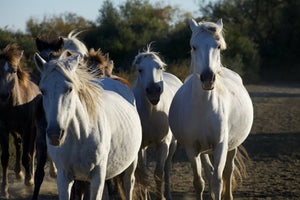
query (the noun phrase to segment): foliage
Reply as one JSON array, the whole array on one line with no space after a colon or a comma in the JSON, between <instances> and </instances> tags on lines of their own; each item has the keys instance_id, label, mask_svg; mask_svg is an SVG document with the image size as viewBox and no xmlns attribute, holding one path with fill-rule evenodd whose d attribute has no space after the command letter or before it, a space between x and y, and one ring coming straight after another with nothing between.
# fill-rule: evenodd
<instances>
[{"instance_id":1,"label":"foliage","mask_svg":"<svg viewBox=\"0 0 300 200\"><path fill-rule=\"evenodd\" d=\"M116 7L111 1L105 0L99 10L99 17L94 23L72 13L68 13L55 16L46 16L41 20L30 18L27 22L27 33L0 29L0 45L1 49L10 43L18 43L21 48L25 50L25 60L29 68L34 66L32 56L36 50L34 40L39 35L52 35L67 36L70 31L75 30L80 31L85 30L79 36L89 48L102 49L103 53L109 52L110 56L115 62L115 72L123 74L132 72L131 63L137 53L147 47L150 42L154 51L159 51L164 60L168 65L168 70L183 78L189 73L190 51L189 41L191 34L189 26L191 14L182 11L177 7L159 4L153 5L147 0L128 0ZM255 82L259 80L274 81L300 81L300 51L298 47L300 31L300 11L299 0L274 0L270 1L252 0L220 0L198 5L203 16L195 20L217 21L219 17L223 19L227 49L222 54L222 61L223 65L232 69L240 74L246 82Z\"/></svg>"},{"instance_id":2,"label":"foliage","mask_svg":"<svg viewBox=\"0 0 300 200\"><path fill-rule=\"evenodd\" d=\"M39 19L31 18L27 21L27 31L31 36L35 38L41 35L54 36L66 36L73 30L81 31L90 29L90 28L96 26L93 22L86 20L82 17L75 15L77 14L71 13L65 13L67 14L62 14L58 16L44 16L43 20L39 22Z\"/></svg>"}]
</instances>

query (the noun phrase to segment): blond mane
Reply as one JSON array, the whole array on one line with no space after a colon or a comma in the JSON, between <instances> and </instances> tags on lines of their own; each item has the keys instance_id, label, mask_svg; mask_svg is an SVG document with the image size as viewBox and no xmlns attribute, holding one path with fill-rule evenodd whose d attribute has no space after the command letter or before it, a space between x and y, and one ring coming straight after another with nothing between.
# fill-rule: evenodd
<instances>
[{"instance_id":1,"label":"blond mane","mask_svg":"<svg viewBox=\"0 0 300 200\"><path fill-rule=\"evenodd\" d=\"M86 109L89 117L91 121L96 120L97 118L97 112L95 112L99 107L101 103L103 88L96 82L100 82L99 81L94 73L89 71L86 65L86 63L79 59L79 63L75 70L70 70L70 58L66 58L61 60L53 60L46 64L45 71L42 73L41 82L53 71L56 71L62 74L66 79L72 83L76 92L77 93L82 104Z\"/></svg>"}]
</instances>

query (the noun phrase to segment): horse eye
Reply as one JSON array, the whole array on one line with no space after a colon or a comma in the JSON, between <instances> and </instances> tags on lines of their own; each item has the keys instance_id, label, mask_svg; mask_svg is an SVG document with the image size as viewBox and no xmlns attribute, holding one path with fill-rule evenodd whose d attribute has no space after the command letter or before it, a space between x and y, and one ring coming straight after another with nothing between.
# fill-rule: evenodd
<instances>
[{"instance_id":1,"label":"horse eye","mask_svg":"<svg viewBox=\"0 0 300 200\"><path fill-rule=\"evenodd\" d=\"M141 73L142 71L142 69L138 69L138 72Z\"/></svg>"},{"instance_id":2,"label":"horse eye","mask_svg":"<svg viewBox=\"0 0 300 200\"><path fill-rule=\"evenodd\" d=\"M72 87L69 87L67 91L67 93L71 93L73 89Z\"/></svg>"},{"instance_id":3,"label":"horse eye","mask_svg":"<svg viewBox=\"0 0 300 200\"><path fill-rule=\"evenodd\" d=\"M220 44L216 47L219 49L221 49L221 45Z\"/></svg>"},{"instance_id":4,"label":"horse eye","mask_svg":"<svg viewBox=\"0 0 300 200\"><path fill-rule=\"evenodd\" d=\"M194 46L192 46L192 50L195 51L196 49L196 47Z\"/></svg>"}]
</instances>

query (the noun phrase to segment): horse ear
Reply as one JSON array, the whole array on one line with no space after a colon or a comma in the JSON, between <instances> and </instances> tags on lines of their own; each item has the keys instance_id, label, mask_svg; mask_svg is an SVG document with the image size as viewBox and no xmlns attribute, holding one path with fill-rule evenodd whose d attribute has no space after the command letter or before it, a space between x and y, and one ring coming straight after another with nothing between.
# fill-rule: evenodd
<instances>
[{"instance_id":1,"label":"horse ear","mask_svg":"<svg viewBox=\"0 0 300 200\"><path fill-rule=\"evenodd\" d=\"M193 19L191 19L190 26L191 30L194 31L198 25L198 23Z\"/></svg>"},{"instance_id":2,"label":"horse ear","mask_svg":"<svg viewBox=\"0 0 300 200\"><path fill-rule=\"evenodd\" d=\"M57 50L63 49L64 45L64 39L61 37L59 37L59 44L58 42L59 49Z\"/></svg>"},{"instance_id":3,"label":"horse ear","mask_svg":"<svg viewBox=\"0 0 300 200\"><path fill-rule=\"evenodd\" d=\"M41 74L44 70L44 64L47 62L37 53L34 54L34 59L36 67Z\"/></svg>"},{"instance_id":4,"label":"horse ear","mask_svg":"<svg viewBox=\"0 0 300 200\"><path fill-rule=\"evenodd\" d=\"M35 41L36 43L37 50L40 52L44 49L44 43L41 39L41 37L37 37Z\"/></svg>"},{"instance_id":5,"label":"horse ear","mask_svg":"<svg viewBox=\"0 0 300 200\"><path fill-rule=\"evenodd\" d=\"M216 24L219 26L220 30L224 29L223 28L223 24L222 19L221 17L217 22Z\"/></svg>"}]
</instances>

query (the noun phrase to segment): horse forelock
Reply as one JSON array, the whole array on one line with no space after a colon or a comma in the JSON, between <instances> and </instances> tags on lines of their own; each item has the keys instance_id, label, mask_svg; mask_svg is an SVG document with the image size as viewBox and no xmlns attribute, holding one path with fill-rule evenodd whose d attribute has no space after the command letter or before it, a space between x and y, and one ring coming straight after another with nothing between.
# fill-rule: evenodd
<instances>
[{"instance_id":1,"label":"horse forelock","mask_svg":"<svg viewBox=\"0 0 300 200\"><path fill-rule=\"evenodd\" d=\"M210 22L201 22L197 28L197 30L196 31L192 33L192 37L191 38L190 43L202 32L206 32L213 36L219 42L221 46L221 50L225 50L226 48L226 44L223 34L224 36L224 32L223 28L221 31L217 24Z\"/></svg>"},{"instance_id":2,"label":"horse forelock","mask_svg":"<svg viewBox=\"0 0 300 200\"><path fill-rule=\"evenodd\" d=\"M18 45L14 44L10 45L8 45L1 51L0 52L0 60L4 59L3 60L13 66L17 67L17 74L19 81L20 84L26 87L29 80L29 74L22 69L21 64L22 56L22 52L17 48L19 48Z\"/></svg>"},{"instance_id":3,"label":"horse forelock","mask_svg":"<svg viewBox=\"0 0 300 200\"><path fill-rule=\"evenodd\" d=\"M63 75L66 79L72 83L76 92L77 93L82 104L86 109L89 118L93 121L97 119L97 112L95 112L99 107L101 105L102 93L103 90L101 86L97 84L98 80L95 74L90 72L86 66L86 63L81 61L75 70L73 70L68 66L70 59L65 59L61 60L55 60L51 61L47 64L46 69L42 74L42 78L40 84L52 71L56 71Z\"/></svg>"},{"instance_id":4,"label":"horse forelock","mask_svg":"<svg viewBox=\"0 0 300 200\"><path fill-rule=\"evenodd\" d=\"M159 54L160 53L151 51L150 46L148 46L147 50L143 52L138 54L135 58L132 65L136 67L138 67L138 66L141 62L143 58L149 58L149 57L154 59L163 70L165 70L166 65L167 67L166 63L165 63L160 59Z\"/></svg>"}]
</instances>

